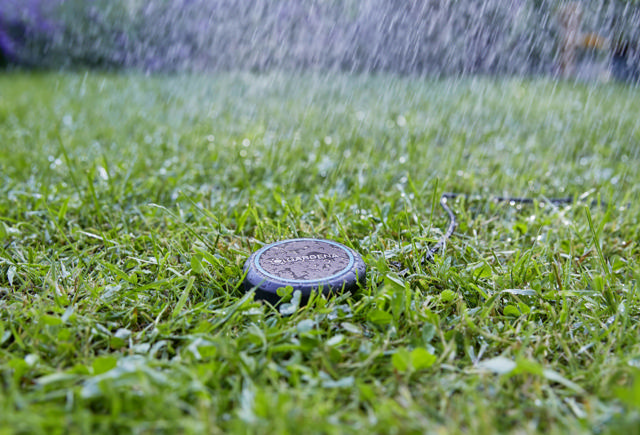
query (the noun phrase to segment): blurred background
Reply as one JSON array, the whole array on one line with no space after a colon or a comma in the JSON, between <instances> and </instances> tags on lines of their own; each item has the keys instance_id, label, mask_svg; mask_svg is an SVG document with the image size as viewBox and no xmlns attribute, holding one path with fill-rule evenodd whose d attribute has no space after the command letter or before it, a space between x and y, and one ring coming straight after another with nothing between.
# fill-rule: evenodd
<instances>
[{"instance_id":1,"label":"blurred background","mask_svg":"<svg viewBox=\"0 0 640 435\"><path fill-rule=\"evenodd\" d=\"M476 74L524 75L547 75L588 80L619 80L636 82L640 76L640 2L616 0L561 1L551 0L185 0L160 1L140 0L0 0L0 60L3 67L50 69L134 69L152 72L243 70L258 72L274 69L294 69L359 72L391 72L404 74L442 76Z\"/></svg>"}]
</instances>

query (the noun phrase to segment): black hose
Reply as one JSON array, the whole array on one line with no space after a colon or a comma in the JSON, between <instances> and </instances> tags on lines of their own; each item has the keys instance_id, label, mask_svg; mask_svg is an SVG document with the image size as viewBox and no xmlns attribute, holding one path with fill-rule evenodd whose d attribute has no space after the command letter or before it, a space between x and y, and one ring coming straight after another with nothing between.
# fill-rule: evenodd
<instances>
[{"instance_id":1,"label":"black hose","mask_svg":"<svg viewBox=\"0 0 640 435\"><path fill-rule=\"evenodd\" d=\"M426 252L421 261L422 264L434 261L434 255L441 251L445 244L453 235L458 224L457 219L455 214L448 204L448 200L460 197L469 198L466 194L446 192L441 195L439 203L443 210L447 213L449 221L446 231ZM512 204L533 204L535 199L524 197L512 197L497 196L490 198L495 202L508 202ZM563 198L555 198L547 199L546 202L556 205L571 204L575 201L573 197L565 197ZM397 273L401 275L406 275L410 269L405 268ZM393 262L397 265L398 263Z\"/></svg>"}]
</instances>

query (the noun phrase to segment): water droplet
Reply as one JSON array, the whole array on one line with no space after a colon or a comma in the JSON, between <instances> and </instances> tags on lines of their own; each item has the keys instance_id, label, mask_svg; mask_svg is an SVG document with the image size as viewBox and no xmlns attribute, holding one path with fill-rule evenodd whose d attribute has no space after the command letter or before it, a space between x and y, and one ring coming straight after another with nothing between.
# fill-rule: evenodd
<instances>
[{"instance_id":1,"label":"water droplet","mask_svg":"<svg viewBox=\"0 0 640 435\"><path fill-rule=\"evenodd\" d=\"M396 120L396 124L400 127L402 127L406 126L407 122L405 117L401 115L399 116L398 116Z\"/></svg>"},{"instance_id":2,"label":"water droplet","mask_svg":"<svg viewBox=\"0 0 640 435\"><path fill-rule=\"evenodd\" d=\"M209 135L208 134L207 139L210 142L214 142L215 138L215 136L213 135Z\"/></svg>"},{"instance_id":3,"label":"water droplet","mask_svg":"<svg viewBox=\"0 0 640 435\"><path fill-rule=\"evenodd\" d=\"M241 157L246 157L248 153L247 152L247 151L243 149L242 151L241 149L239 153Z\"/></svg>"},{"instance_id":4,"label":"water droplet","mask_svg":"<svg viewBox=\"0 0 640 435\"><path fill-rule=\"evenodd\" d=\"M328 145L332 144L333 140L332 140L331 136L325 136L324 141L325 144Z\"/></svg>"},{"instance_id":5,"label":"water droplet","mask_svg":"<svg viewBox=\"0 0 640 435\"><path fill-rule=\"evenodd\" d=\"M251 143L251 141L247 138L245 138L244 140L243 138L242 145L245 147L249 147Z\"/></svg>"},{"instance_id":6,"label":"water droplet","mask_svg":"<svg viewBox=\"0 0 640 435\"><path fill-rule=\"evenodd\" d=\"M106 180L108 180L109 177L107 172L105 168L101 166L100 166L96 169L98 169L98 173L101 179Z\"/></svg>"},{"instance_id":7,"label":"water droplet","mask_svg":"<svg viewBox=\"0 0 640 435\"><path fill-rule=\"evenodd\" d=\"M402 156L398 159L399 163L403 164L406 163L407 160L406 156Z\"/></svg>"},{"instance_id":8,"label":"water droplet","mask_svg":"<svg viewBox=\"0 0 640 435\"><path fill-rule=\"evenodd\" d=\"M61 165L62 163L61 159L57 158L50 164L50 169L55 169L56 167Z\"/></svg>"}]
</instances>

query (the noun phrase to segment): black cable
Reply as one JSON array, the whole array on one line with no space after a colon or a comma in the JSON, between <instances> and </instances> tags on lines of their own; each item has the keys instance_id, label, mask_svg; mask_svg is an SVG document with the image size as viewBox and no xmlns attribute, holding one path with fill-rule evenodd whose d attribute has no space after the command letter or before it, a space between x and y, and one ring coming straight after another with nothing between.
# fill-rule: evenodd
<instances>
[{"instance_id":1,"label":"black cable","mask_svg":"<svg viewBox=\"0 0 640 435\"><path fill-rule=\"evenodd\" d=\"M455 214L448 204L448 199L455 199L459 197L470 198L467 194L444 192L441 197L439 203L443 210L447 213L449 221L446 231L438 240L438 241L427 250L421 261L422 264L434 261L434 255L441 251L445 244L453 235L458 224L457 219ZM496 196L489 198L495 202L508 202L512 204L533 204L535 200L533 198L521 197L512 197ZM573 197L565 197L563 198L554 198L546 199L546 202L556 205L568 204L572 204L574 201ZM397 273L404 276L410 269L404 268ZM399 265L399 263L394 262L395 265Z\"/></svg>"}]
</instances>

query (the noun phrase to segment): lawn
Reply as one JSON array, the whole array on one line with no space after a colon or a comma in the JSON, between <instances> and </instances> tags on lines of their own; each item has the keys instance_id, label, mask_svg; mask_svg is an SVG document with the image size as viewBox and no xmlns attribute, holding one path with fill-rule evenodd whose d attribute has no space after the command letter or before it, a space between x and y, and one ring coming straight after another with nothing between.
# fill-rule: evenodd
<instances>
[{"instance_id":1,"label":"lawn","mask_svg":"<svg viewBox=\"0 0 640 435\"><path fill-rule=\"evenodd\" d=\"M259 433L637 433L640 421L640 296L639 292L640 90L612 83L588 85L542 79L471 78L434 80L377 75L239 74L161 76L18 72L0 75L0 433ZM288 316L241 291L243 261L261 245L294 236L334 239L361 252L369 268L366 288L331 299L317 298ZM460 221L454 236L433 262L421 262L425 251L443 233L448 221L437 203L443 191L468 194L451 203ZM517 206L490 201L495 194L535 197L535 204ZM574 197L574 204L553 206L547 198Z\"/></svg>"}]
</instances>

